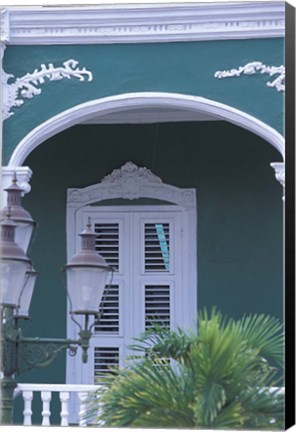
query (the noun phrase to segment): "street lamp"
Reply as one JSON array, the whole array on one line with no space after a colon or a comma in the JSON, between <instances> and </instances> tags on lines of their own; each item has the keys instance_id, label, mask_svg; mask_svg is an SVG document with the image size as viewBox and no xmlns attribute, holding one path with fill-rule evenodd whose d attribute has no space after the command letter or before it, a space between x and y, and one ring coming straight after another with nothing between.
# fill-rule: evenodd
<instances>
[{"instance_id":1,"label":"street lamp","mask_svg":"<svg viewBox=\"0 0 296 432\"><path fill-rule=\"evenodd\" d=\"M2 209L0 216L1 221L5 220L9 207L10 211L11 218L17 225L15 232L15 240L19 247L26 253L28 249L34 228L36 227L36 222L32 218L29 212L24 209L21 204L23 189L18 186L17 182L16 173L14 173L11 185L5 189L4 189L7 193L7 206Z\"/></svg>"},{"instance_id":2,"label":"street lamp","mask_svg":"<svg viewBox=\"0 0 296 432\"><path fill-rule=\"evenodd\" d=\"M48 366L63 349L69 349L70 355L76 355L78 345L82 348L82 360L85 364L88 358L87 353L94 323L89 326L89 315L99 315L99 307L105 287L108 273L113 271L104 258L95 251L95 242L96 234L92 231L89 219L86 228L81 234L81 249L62 270L67 274L67 292L71 306L70 315L80 315L84 317L84 326L74 320L80 328L77 339L65 339L30 337L23 336L18 320L29 319L29 309L37 273L33 268L31 260L27 257L22 249L16 242L17 224L13 220L8 206L6 219L1 222L1 277L2 281L1 310L1 350L2 354L1 405L1 419L0 424L13 424L13 394L17 384L15 376L34 368ZM21 207L20 200L17 205ZM38 356L35 355L38 350Z\"/></svg>"},{"instance_id":3,"label":"street lamp","mask_svg":"<svg viewBox=\"0 0 296 432\"><path fill-rule=\"evenodd\" d=\"M31 261L26 256L24 252L15 242L15 230L17 225L11 220L11 214L8 212L7 219L1 223L1 269L2 301L3 305L13 308L17 307L19 298L21 294L26 273L31 269Z\"/></svg>"},{"instance_id":4,"label":"street lamp","mask_svg":"<svg viewBox=\"0 0 296 432\"><path fill-rule=\"evenodd\" d=\"M27 271L25 277L25 281L23 289L19 298L19 304L17 309L17 313L16 315L18 319L30 319L29 310L33 293L36 280L38 273L34 270L33 266L31 269Z\"/></svg>"}]
</instances>

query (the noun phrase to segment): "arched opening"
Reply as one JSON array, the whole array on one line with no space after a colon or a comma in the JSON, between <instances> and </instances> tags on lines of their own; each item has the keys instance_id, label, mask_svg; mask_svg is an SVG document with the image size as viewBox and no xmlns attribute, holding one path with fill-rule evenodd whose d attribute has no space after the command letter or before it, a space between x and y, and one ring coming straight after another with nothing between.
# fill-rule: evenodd
<instances>
[{"instance_id":1,"label":"arched opening","mask_svg":"<svg viewBox=\"0 0 296 432\"><path fill-rule=\"evenodd\" d=\"M103 100L90 102L88 107L78 107L33 131L16 151L10 162L10 166L23 163L33 169L32 192L24 197L24 205L39 223L40 227L33 246L32 257L40 275L32 307L32 318L34 323L41 323L38 331L46 335L49 321L51 333L61 334L61 328L66 329L66 298L58 269L66 262L66 235L68 228L66 222L66 196L68 188L83 188L100 182L104 177L130 160L139 166L148 168L166 183L181 188L195 188L197 197L197 239L193 239L197 244L198 276L198 305L209 307L215 304L224 312L232 316L240 316L246 311L260 312L267 310L270 314L280 316L281 312L282 220L281 187L274 179L269 163L277 159L283 148L283 138L274 130L249 116L213 102L179 95L123 95ZM64 363L62 358L58 375L56 368L47 371L48 381L65 378ZM48 310L41 311L39 307L41 300L48 305ZM128 205L126 203L108 202L110 206ZM159 124L156 117L163 114ZM56 314L51 322L52 310ZM133 120L125 121L133 115ZM41 381L43 376L36 376Z\"/></svg>"},{"instance_id":2,"label":"arched opening","mask_svg":"<svg viewBox=\"0 0 296 432\"><path fill-rule=\"evenodd\" d=\"M197 121L201 114L205 114L213 120L224 120L248 130L263 138L278 150L284 159L284 139L277 131L261 121L250 115L234 108L218 102L197 96L171 93L157 92L144 92L142 93L133 93L117 95L90 101L76 106L57 115L51 118L34 129L18 144L11 157L8 166L21 166L28 155L39 145L47 139L66 129L80 122L83 122L99 116L107 117L115 113L135 109L139 110L145 108L175 108L182 112L187 113L193 119L195 114Z\"/></svg>"}]
</instances>

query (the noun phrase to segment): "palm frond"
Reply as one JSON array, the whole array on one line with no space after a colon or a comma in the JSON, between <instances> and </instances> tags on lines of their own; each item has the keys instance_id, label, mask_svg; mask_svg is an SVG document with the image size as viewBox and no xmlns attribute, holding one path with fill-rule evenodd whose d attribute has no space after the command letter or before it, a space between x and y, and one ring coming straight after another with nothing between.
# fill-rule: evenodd
<instances>
[{"instance_id":1,"label":"palm frond","mask_svg":"<svg viewBox=\"0 0 296 432\"><path fill-rule=\"evenodd\" d=\"M283 326L278 319L270 316L261 314L261 315L256 314L245 316L240 320L236 322L236 325L243 337L248 341L248 345L253 348L259 349L261 355L266 358L268 357L274 359L281 366L283 366L284 338Z\"/></svg>"},{"instance_id":2,"label":"palm frond","mask_svg":"<svg viewBox=\"0 0 296 432\"><path fill-rule=\"evenodd\" d=\"M209 312L205 309L199 312L198 328L189 332L179 329L173 331L156 326L138 337L133 348L139 352L137 359L130 360L123 368L113 371L111 375L103 380L103 385L93 399L88 412L94 415L100 402L100 411L94 424L110 427L135 426L140 427L209 428L279 428L283 426L284 397L278 390L269 390L277 385L282 373L269 363L269 358L273 358L281 365L283 354L283 334L282 327L278 320L264 315L254 315L246 316L237 321L224 316L215 307ZM163 364L162 357L172 359Z\"/></svg>"}]
</instances>

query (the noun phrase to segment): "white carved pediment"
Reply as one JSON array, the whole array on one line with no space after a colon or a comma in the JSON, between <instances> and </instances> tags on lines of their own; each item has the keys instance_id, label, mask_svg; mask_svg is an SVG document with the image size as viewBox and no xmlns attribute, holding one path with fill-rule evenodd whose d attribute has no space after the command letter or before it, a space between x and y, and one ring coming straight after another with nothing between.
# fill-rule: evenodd
<instances>
[{"instance_id":1,"label":"white carved pediment","mask_svg":"<svg viewBox=\"0 0 296 432\"><path fill-rule=\"evenodd\" d=\"M183 189L163 183L162 179L154 174L147 167L139 167L132 162L126 162L121 168L113 170L110 174L104 177L100 183L80 189L68 188L68 205L72 205L76 207L104 200L120 198L131 200L141 198L148 198L157 199L170 202L179 205L190 207L195 205L195 189Z\"/></svg>"}]
</instances>

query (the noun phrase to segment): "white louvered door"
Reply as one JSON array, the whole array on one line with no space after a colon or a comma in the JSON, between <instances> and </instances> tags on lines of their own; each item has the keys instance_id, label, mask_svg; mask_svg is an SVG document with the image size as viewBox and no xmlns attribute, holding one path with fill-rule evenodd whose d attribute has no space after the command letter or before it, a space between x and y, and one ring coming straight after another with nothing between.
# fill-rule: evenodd
<instances>
[{"instance_id":1,"label":"white louvered door","mask_svg":"<svg viewBox=\"0 0 296 432\"><path fill-rule=\"evenodd\" d=\"M177 325L182 326L184 320L182 302L182 273L184 254L184 244L182 235L184 216L182 209L176 206L137 206L103 207L85 207L82 212L81 224L77 225L77 231L81 230L90 216L94 229L97 234L96 249L115 270L110 286L106 287L100 307L102 313L100 320L96 319L94 327L94 335L91 340L90 361L81 368L81 379L76 375L79 382L92 383L107 371L114 366L123 365L128 356L134 354L129 347L140 333L150 328L155 324L171 328Z\"/></svg>"}]
</instances>

